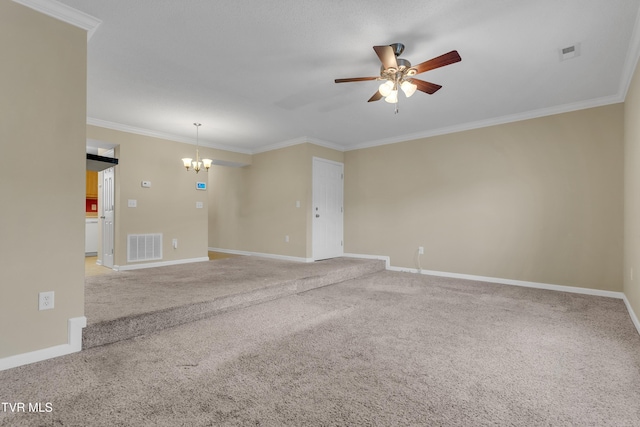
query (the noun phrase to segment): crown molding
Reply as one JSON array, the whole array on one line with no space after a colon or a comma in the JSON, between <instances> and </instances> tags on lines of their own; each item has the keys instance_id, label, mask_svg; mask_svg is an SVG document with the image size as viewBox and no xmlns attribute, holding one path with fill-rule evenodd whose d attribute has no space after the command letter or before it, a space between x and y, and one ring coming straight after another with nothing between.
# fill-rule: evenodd
<instances>
[{"instance_id":1,"label":"crown molding","mask_svg":"<svg viewBox=\"0 0 640 427\"><path fill-rule=\"evenodd\" d=\"M625 99L640 57L640 11L639 9L636 19L626 57L625 63L622 71L619 92L624 100Z\"/></svg>"},{"instance_id":2,"label":"crown molding","mask_svg":"<svg viewBox=\"0 0 640 427\"><path fill-rule=\"evenodd\" d=\"M384 139L367 142L345 149L345 151L350 151L367 148L404 142L431 137L460 132L498 125L543 117L607 105L624 102L624 96L620 94L616 95L604 97L546 108L483 120L465 123L412 134L408 134Z\"/></svg>"},{"instance_id":3,"label":"crown molding","mask_svg":"<svg viewBox=\"0 0 640 427\"><path fill-rule=\"evenodd\" d=\"M200 140L199 142L200 146L243 154L252 155L301 144L308 143L344 152L345 148L341 145L317 139L304 136L297 138L270 145L253 150L239 148L221 144L215 144ZM177 142L196 145L196 139L151 130L113 122L95 118L87 117L87 124L94 126L135 134L174 141Z\"/></svg>"},{"instance_id":4,"label":"crown molding","mask_svg":"<svg viewBox=\"0 0 640 427\"><path fill-rule=\"evenodd\" d=\"M49 16L67 23L87 31L87 40L90 40L96 30L102 21L92 16L66 5L54 0L12 0L15 2Z\"/></svg>"},{"instance_id":5,"label":"crown molding","mask_svg":"<svg viewBox=\"0 0 640 427\"><path fill-rule=\"evenodd\" d=\"M332 149L343 152L346 151L344 147L338 144L318 139L305 136L294 138L295 139L288 140L273 144L258 148L252 151L252 154L257 154L266 152L297 145L306 143L310 143L316 145Z\"/></svg>"},{"instance_id":6,"label":"crown molding","mask_svg":"<svg viewBox=\"0 0 640 427\"><path fill-rule=\"evenodd\" d=\"M624 102L626 93L546 108L520 113L445 127L432 130L366 142L351 147L347 147L334 143L310 137L304 136L261 147L251 150L219 144L213 144L200 141L201 146L249 155L262 153L301 144L308 143L344 152L410 141L482 128L548 116ZM179 136L92 118L87 118L87 124L120 131L196 145L196 140ZM640 53L640 42L637 47Z\"/></svg>"},{"instance_id":7,"label":"crown molding","mask_svg":"<svg viewBox=\"0 0 640 427\"><path fill-rule=\"evenodd\" d=\"M192 138L187 138L167 133L150 130L122 124L116 123L94 118L87 117L87 124L99 127L130 133L178 142L196 145L196 139ZM244 154L252 154L251 150L238 149L240 148L219 144L215 144L200 140L199 142L200 146L227 151Z\"/></svg>"}]
</instances>

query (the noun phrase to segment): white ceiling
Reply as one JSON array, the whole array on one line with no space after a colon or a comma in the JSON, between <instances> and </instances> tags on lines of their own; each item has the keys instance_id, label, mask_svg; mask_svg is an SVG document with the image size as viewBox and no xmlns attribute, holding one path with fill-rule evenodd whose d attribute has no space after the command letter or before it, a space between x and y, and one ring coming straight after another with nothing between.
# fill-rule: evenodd
<instances>
[{"instance_id":1,"label":"white ceiling","mask_svg":"<svg viewBox=\"0 0 640 427\"><path fill-rule=\"evenodd\" d=\"M639 52L638 16L640 0L397 0L393 2L378 0L303 1L297 0L59 0L102 21L88 43L88 123L195 143L194 121L201 122L200 143L250 154L306 140L347 150L623 101ZM401 56L415 65L456 48L463 61L418 76L444 87L432 96L419 92L409 99L401 95L399 114L385 101L366 103L379 84L375 81L335 84L335 78L377 76L381 65L372 47L401 41L407 47ZM560 62L560 49L579 43L580 56Z\"/></svg>"}]
</instances>

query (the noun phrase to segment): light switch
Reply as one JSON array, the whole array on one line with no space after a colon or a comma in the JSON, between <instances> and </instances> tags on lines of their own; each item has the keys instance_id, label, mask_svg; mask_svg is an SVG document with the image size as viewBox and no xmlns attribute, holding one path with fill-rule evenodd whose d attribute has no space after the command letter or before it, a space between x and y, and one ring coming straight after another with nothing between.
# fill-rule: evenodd
<instances>
[{"instance_id":1,"label":"light switch","mask_svg":"<svg viewBox=\"0 0 640 427\"><path fill-rule=\"evenodd\" d=\"M136 208L137 206L137 200L133 199L128 199L128 207L131 208Z\"/></svg>"},{"instance_id":2,"label":"light switch","mask_svg":"<svg viewBox=\"0 0 640 427\"><path fill-rule=\"evenodd\" d=\"M196 208L200 209L203 208L203 202L196 202Z\"/></svg>"}]
</instances>

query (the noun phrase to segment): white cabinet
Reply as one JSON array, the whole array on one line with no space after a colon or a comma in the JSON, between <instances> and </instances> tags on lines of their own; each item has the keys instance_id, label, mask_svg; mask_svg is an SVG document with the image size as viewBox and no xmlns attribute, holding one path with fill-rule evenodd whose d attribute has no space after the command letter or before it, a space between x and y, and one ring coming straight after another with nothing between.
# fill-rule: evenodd
<instances>
[{"instance_id":1,"label":"white cabinet","mask_svg":"<svg viewBox=\"0 0 640 427\"><path fill-rule=\"evenodd\" d=\"M98 218L86 218L85 237L85 255L97 255L98 243Z\"/></svg>"}]
</instances>

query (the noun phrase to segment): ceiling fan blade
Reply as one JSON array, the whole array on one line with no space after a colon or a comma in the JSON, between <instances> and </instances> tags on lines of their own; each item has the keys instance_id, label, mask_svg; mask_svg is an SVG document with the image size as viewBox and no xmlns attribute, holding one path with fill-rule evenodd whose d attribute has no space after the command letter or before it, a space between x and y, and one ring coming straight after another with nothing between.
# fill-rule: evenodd
<instances>
[{"instance_id":1,"label":"ceiling fan blade","mask_svg":"<svg viewBox=\"0 0 640 427\"><path fill-rule=\"evenodd\" d=\"M436 84L417 79L414 78L410 80L413 83L417 86L417 90L419 90L428 94L432 94L439 90L443 86Z\"/></svg>"},{"instance_id":2,"label":"ceiling fan blade","mask_svg":"<svg viewBox=\"0 0 640 427\"><path fill-rule=\"evenodd\" d=\"M424 62L412 67L416 69L418 74L434 69L438 68L455 63L461 61L461 57L456 50L452 51L437 57Z\"/></svg>"},{"instance_id":3,"label":"ceiling fan blade","mask_svg":"<svg viewBox=\"0 0 640 427\"><path fill-rule=\"evenodd\" d=\"M393 68L397 70L398 68L397 62L394 50L391 46L374 46L373 48L382 63L385 70L389 68Z\"/></svg>"},{"instance_id":4,"label":"ceiling fan blade","mask_svg":"<svg viewBox=\"0 0 640 427\"><path fill-rule=\"evenodd\" d=\"M349 78L339 79L335 79L335 83L353 82L366 81L375 80L379 78L380 77L359 77L355 78Z\"/></svg>"},{"instance_id":5,"label":"ceiling fan blade","mask_svg":"<svg viewBox=\"0 0 640 427\"><path fill-rule=\"evenodd\" d=\"M370 102L371 102L379 100L383 97L381 93L378 91L367 101Z\"/></svg>"}]
</instances>

